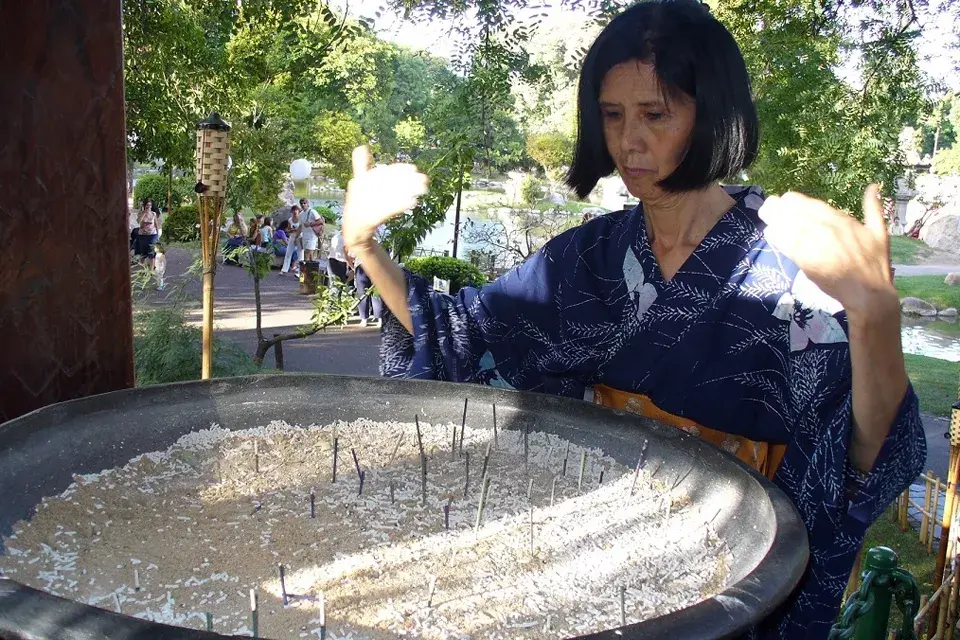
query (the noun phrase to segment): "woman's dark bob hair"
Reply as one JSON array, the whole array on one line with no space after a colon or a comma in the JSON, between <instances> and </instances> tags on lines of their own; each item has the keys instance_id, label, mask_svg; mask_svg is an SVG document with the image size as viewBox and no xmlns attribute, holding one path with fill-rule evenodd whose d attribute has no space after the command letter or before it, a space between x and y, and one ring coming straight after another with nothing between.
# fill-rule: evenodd
<instances>
[{"instance_id":1,"label":"woman's dark bob hair","mask_svg":"<svg viewBox=\"0 0 960 640\"><path fill-rule=\"evenodd\" d=\"M749 78L739 47L724 26L710 14L709 9L696 0L642 0L614 18L600 34L585 57L579 81L577 140L566 183L581 197L587 197L599 180L616 169L605 143L599 97L603 78L615 65L632 60L651 63L665 95L685 94L695 101L695 123L684 158L672 174L660 181L659 186L670 193L700 189L715 181L736 175L750 165L756 156L759 139L758 119L751 95Z\"/></svg>"}]
</instances>

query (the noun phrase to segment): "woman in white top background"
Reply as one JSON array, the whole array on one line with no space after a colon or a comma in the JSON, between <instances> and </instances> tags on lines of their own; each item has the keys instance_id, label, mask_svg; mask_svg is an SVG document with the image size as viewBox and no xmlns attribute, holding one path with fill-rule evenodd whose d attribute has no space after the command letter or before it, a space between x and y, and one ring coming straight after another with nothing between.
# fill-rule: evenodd
<instances>
[{"instance_id":1,"label":"woman in white top background","mask_svg":"<svg viewBox=\"0 0 960 640\"><path fill-rule=\"evenodd\" d=\"M300 239L301 230L300 207L295 204L291 208L291 215L287 232L289 237L281 270L279 275L284 275L290 271L291 267L292 258L296 251L296 246ZM299 261L293 265L293 271L295 275L299 275Z\"/></svg>"}]
</instances>

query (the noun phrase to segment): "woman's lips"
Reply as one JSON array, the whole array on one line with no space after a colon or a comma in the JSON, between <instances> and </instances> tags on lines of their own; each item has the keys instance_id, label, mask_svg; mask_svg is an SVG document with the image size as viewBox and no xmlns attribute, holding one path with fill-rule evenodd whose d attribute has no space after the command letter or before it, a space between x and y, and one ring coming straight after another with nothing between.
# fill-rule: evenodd
<instances>
[{"instance_id":1,"label":"woman's lips","mask_svg":"<svg viewBox=\"0 0 960 640\"><path fill-rule=\"evenodd\" d=\"M638 177L651 174L654 172L650 169L623 167L622 170L624 175L630 177Z\"/></svg>"}]
</instances>

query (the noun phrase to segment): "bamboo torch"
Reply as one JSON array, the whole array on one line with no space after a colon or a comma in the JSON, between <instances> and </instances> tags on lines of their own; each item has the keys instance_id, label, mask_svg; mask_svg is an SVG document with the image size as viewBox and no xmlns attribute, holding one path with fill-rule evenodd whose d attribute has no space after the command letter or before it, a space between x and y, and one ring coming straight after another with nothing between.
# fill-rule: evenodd
<instances>
[{"instance_id":1,"label":"bamboo torch","mask_svg":"<svg viewBox=\"0 0 960 640\"><path fill-rule=\"evenodd\" d=\"M943 515L941 522L941 532L937 559L933 579L933 584L936 589L942 584L946 564L948 547L951 534L950 527L953 517L953 513L957 506L957 485L960 480L960 400L953 405L949 431L950 439L950 454L948 470L948 482ZM929 618L928 629L935 628L940 606L945 599L941 598L931 609Z\"/></svg>"},{"instance_id":2,"label":"bamboo torch","mask_svg":"<svg viewBox=\"0 0 960 640\"><path fill-rule=\"evenodd\" d=\"M212 370L213 344L214 277L216 270L216 257L219 245L221 218L225 203L230 146L230 125L223 121L217 113L212 113L210 117L198 124L195 162L197 181L195 189L199 196L201 249L203 266L203 322L201 379L210 379Z\"/></svg>"}]
</instances>

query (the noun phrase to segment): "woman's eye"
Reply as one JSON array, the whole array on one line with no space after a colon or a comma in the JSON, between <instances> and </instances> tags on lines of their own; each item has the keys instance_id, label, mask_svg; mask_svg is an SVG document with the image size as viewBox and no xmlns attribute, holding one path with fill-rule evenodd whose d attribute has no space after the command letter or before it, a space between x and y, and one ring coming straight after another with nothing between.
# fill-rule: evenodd
<instances>
[{"instance_id":1,"label":"woman's eye","mask_svg":"<svg viewBox=\"0 0 960 640\"><path fill-rule=\"evenodd\" d=\"M658 121L664 118L664 114L660 112L652 112L647 114L647 118L652 121Z\"/></svg>"},{"instance_id":2,"label":"woman's eye","mask_svg":"<svg viewBox=\"0 0 960 640\"><path fill-rule=\"evenodd\" d=\"M620 117L620 114L618 112L608 111L604 111L603 113L604 119L612 120Z\"/></svg>"}]
</instances>

